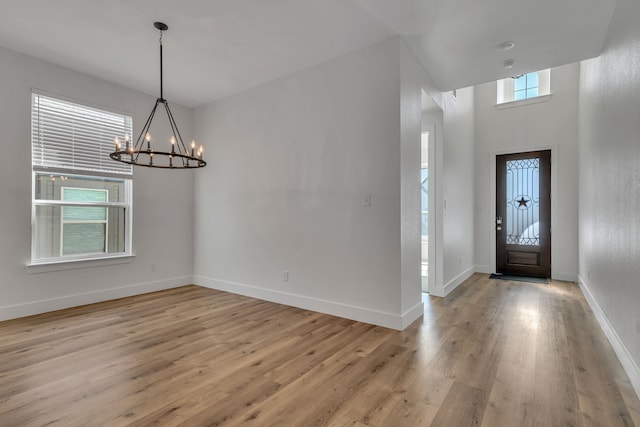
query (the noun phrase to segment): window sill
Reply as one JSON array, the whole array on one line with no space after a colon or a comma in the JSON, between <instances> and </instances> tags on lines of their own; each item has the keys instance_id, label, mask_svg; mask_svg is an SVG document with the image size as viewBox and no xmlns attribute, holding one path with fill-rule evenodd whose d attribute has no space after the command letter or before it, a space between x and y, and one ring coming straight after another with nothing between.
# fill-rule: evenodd
<instances>
[{"instance_id":1,"label":"window sill","mask_svg":"<svg viewBox=\"0 0 640 427\"><path fill-rule=\"evenodd\" d=\"M57 271L69 270L121 264L131 263L135 257L135 255L130 254L102 257L74 260L60 260L31 263L26 265L27 272L34 274Z\"/></svg>"},{"instance_id":2,"label":"window sill","mask_svg":"<svg viewBox=\"0 0 640 427\"><path fill-rule=\"evenodd\" d=\"M535 104L536 103L546 102L552 97L551 93L546 95L542 95L537 97L514 101L510 101L498 104L495 105L495 108L500 110L504 109L517 107L525 105Z\"/></svg>"}]
</instances>

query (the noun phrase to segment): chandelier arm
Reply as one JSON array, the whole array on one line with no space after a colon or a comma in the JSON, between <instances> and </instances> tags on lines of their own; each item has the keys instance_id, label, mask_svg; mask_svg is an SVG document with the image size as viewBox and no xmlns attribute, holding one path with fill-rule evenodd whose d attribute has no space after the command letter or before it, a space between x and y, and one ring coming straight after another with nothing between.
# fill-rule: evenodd
<instances>
[{"instance_id":1,"label":"chandelier arm","mask_svg":"<svg viewBox=\"0 0 640 427\"><path fill-rule=\"evenodd\" d=\"M180 133L174 118L168 104L169 103L165 101L165 107L169 121L170 124L175 134L183 149L185 154L189 153L188 152Z\"/></svg>"},{"instance_id":2,"label":"chandelier arm","mask_svg":"<svg viewBox=\"0 0 640 427\"><path fill-rule=\"evenodd\" d=\"M169 107L168 103L165 100L164 104L170 126L175 139L177 140L178 148L177 152L181 154L188 154L184 145L183 141ZM183 164L189 162L185 158L181 158ZM174 151L174 147L172 147L172 151Z\"/></svg>"},{"instance_id":3,"label":"chandelier arm","mask_svg":"<svg viewBox=\"0 0 640 427\"><path fill-rule=\"evenodd\" d=\"M140 143L140 148L142 148L142 146L141 142L148 131L149 128L155 114L158 104L159 100L156 100L156 102L141 131L136 141L136 146L137 148Z\"/></svg>"},{"instance_id":4,"label":"chandelier arm","mask_svg":"<svg viewBox=\"0 0 640 427\"><path fill-rule=\"evenodd\" d=\"M143 149L144 138L147 133L149 129L157 108L159 101L160 100L156 100L156 102L144 126L137 139L134 149L137 153L135 158L137 162L139 154Z\"/></svg>"}]
</instances>

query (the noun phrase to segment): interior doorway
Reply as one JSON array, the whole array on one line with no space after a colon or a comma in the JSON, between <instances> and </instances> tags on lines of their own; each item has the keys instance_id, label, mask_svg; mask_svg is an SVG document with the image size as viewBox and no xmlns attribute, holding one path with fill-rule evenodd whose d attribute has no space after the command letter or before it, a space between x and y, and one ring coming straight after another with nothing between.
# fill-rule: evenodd
<instances>
[{"instance_id":1,"label":"interior doorway","mask_svg":"<svg viewBox=\"0 0 640 427\"><path fill-rule=\"evenodd\" d=\"M551 150L546 150L496 156L496 273L549 278L551 273Z\"/></svg>"},{"instance_id":2,"label":"interior doorway","mask_svg":"<svg viewBox=\"0 0 640 427\"><path fill-rule=\"evenodd\" d=\"M421 275L422 291L428 294L429 258L429 147L430 131L423 131L421 135L421 174L420 178L421 184L421 269Z\"/></svg>"},{"instance_id":3,"label":"interior doorway","mask_svg":"<svg viewBox=\"0 0 640 427\"><path fill-rule=\"evenodd\" d=\"M420 165L420 171L416 170L411 174L416 186L415 196L419 198L414 206L416 220L420 214L420 228L418 232L420 236L420 266L416 265L416 272L420 273L422 292L435 296L444 297L443 276L443 251L442 244L443 238L442 219L443 194L442 183L438 176L443 166L444 123L443 110L427 92L422 90L422 112L420 134L420 163L416 162L411 164Z\"/></svg>"}]
</instances>

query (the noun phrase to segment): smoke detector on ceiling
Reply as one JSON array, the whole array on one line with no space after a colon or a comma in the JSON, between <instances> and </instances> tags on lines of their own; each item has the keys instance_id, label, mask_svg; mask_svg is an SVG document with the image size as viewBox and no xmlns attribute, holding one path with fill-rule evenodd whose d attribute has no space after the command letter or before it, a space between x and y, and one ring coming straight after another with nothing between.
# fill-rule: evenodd
<instances>
[{"instance_id":1,"label":"smoke detector on ceiling","mask_svg":"<svg viewBox=\"0 0 640 427\"><path fill-rule=\"evenodd\" d=\"M495 47L500 51L507 51L512 49L516 46L515 42L511 41L505 41L500 43Z\"/></svg>"}]
</instances>

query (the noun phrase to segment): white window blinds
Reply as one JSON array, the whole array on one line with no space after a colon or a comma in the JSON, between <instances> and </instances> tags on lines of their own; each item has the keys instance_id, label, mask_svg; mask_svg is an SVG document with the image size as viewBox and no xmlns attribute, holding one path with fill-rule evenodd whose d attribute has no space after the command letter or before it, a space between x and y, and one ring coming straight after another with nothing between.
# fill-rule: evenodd
<instances>
[{"instance_id":1,"label":"white window blinds","mask_svg":"<svg viewBox=\"0 0 640 427\"><path fill-rule=\"evenodd\" d=\"M85 171L101 174L132 175L132 166L112 160L108 154L114 150L113 140L117 136L122 137L127 133L132 136L132 117L96 109L36 93L32 93L32 163L35 171L49 168Z\"/></svg>"}]
</instances>

